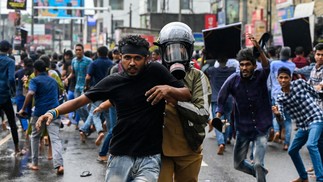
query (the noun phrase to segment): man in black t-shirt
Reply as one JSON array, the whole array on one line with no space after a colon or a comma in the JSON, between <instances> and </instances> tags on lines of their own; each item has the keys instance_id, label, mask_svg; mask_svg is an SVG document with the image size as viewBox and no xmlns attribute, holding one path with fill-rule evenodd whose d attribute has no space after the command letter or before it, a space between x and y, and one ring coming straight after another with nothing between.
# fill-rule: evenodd
<instances>
[{"instance_id":1,"label":"man in black t-shirt","mask_svg":"<svg viewBox=\"0 0 323 182\"><path fill-rule=\"evenodd\" d=\"M134 181L138 180L149 181L157 181L160 169L161 160L160 156L162 143L162 130L165 105L165 101L174 105L179 101L188 101L192 98L189 90L185 88L183 83L172 76L169 72L163 65L155 63L148 64L149 45L147 41L139 36L129 36L122 39L119 43L119 49L122 55L121 65L124 71L121 73L113 74L105 78L83 95L73 100L66 102L42 116L37 121L38 125L47 120L47 125L60 114L64 114L76 109L90 102L94 102L98 100L108 100L116 107L118 119L113 131L113 135L110 144L110 156L105 181Z\"/></svg>"}]
</instances>

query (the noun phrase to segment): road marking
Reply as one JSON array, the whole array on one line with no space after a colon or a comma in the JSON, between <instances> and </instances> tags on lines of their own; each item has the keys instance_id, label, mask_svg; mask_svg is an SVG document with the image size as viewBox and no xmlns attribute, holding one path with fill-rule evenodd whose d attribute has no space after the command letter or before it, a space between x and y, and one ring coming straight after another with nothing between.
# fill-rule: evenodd
<instances>
[{"instance_id":1,"label":"road marking","mask_svg":"<svg viewBox=\"0 0 323 182\"><path fill-rule=\"evenodd\" d=\"M209 165L202 160L202 162L201 166L207 166Z\"/></svg>"},{"instance_id":2,"label":"road marking","mask_svg":"<svg viewBox=\"0 0 323 182\"><path fill-rule=\"evenodd\" d=\"M6 137L1 140L0 141L0 146L7 142L11 137L11 134L8 134Z\"/></svg>"}]
</instances>

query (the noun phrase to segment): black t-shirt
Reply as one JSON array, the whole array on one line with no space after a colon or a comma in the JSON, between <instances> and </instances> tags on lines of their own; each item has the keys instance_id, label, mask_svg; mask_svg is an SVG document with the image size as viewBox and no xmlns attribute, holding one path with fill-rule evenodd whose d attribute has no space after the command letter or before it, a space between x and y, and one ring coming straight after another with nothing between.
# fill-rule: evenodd
<instances>
[{"instance_id":1,"label":"black t-shirt","mask_svg":"<svg viewBox=\"0 0 323 182\"><path fill-rule=\"evenodd\" d=\"M107 76L85 94L89 99L93 101L110 99L117 111L117 122L113 130L113 135L110 144L110 154L115 155L146 156L161 153L162 139L163 114L165 107L165 101L161 100L158 104L152 106L151 103L146 101L145 92L157 85L168 85L179 88L180 87L184 87L184 84L171 75L167 69L162 65L158 63L150 63L136 76L129 76L125 73L118 73Z\"/></svg>"}]
</instances>

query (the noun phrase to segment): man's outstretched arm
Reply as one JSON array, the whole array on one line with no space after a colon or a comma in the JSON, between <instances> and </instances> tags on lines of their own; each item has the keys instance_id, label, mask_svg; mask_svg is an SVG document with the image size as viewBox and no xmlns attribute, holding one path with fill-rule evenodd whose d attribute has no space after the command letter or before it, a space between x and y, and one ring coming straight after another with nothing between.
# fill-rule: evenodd
<instances>
[{"instance_id":1,"label":"man's outstretched arm","mask_svg":"<svg viewBox=\"0 0 323 182\"><path fill-rule=\"evenodd\" d=\"M153 88L146 92L145 96L147 96L147 102L151 102L152 106L153 105L157 104L160 100L165 99L166 101L175 105L177 104L177 101L190 101L192 96L188 88L184 87L180 88L173 87L168 85L160 85L153 87Z\"/></svg>"}]
</instances>

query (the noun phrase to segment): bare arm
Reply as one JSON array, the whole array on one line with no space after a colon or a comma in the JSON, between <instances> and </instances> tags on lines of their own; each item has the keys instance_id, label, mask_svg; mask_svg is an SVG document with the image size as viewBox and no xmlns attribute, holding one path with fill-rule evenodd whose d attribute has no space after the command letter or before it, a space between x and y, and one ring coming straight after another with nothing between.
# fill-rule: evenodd
<instances>
[{"instance_id":1,"label":"bare arm","mask_svg":"<svg viewBox=\"0 0 323 182\"><path fill-rule=\"evenodd\" d=\"M91 102L91 100L83 94L83 95L72 100L67 101L55 108L56 111L57 109L58 115L60 115L65 114L73 111ZM36 125L37 129L38 128L41 126L42 122L46 121L46 123L48 126L53 119L54 119L52 114L50 113L46 113L38 118Z\"/></svg>"},{"instance_id":2,"label":"bare arm","mask_svg":"<svg viewBox=\"0 0 323 182\"><path fill-rule=\"evenodd\" d=\"M65 84L68 85L69 80L73 78L74 78L75 75L73 67L71 65L71 72L67 78L65 80Z\"/></svg>"},{"instance_id":3,"label":"bare arm","mask_svg":"<svg viewBox=\"0 0 323 182\"><path fill-rule=\"evenodd\" d=\"M269 62L267 58L262 49L261 49L259 44L255 39L252 34L248 33L246 33L246 34L248 38L258 50L260 54L259 58L258 58L261 62L263 68L267 68L269 66Z\"/></svg>"},{"instance_id":4,"label":"bare arm","mask_svg":"<svg viewBox=\"0 0 323 182\"><path fill-rule=\"evenodd\" d=\"M146 92L145 96L147 96L147 102L151 102L152 106L153 105L157 104L160 100L165 99L166 101L171 103L175 105L176 103L177 105L177 101L190 101L191 97L191 94L188 88L185 87L181 88L177 88L167 85L160 85L153 87L153 88Z\"/></svg>"},{"instance_id":5,"label":"bare arm","mask_svg":"<svg viewBox=\"0 0 323 182\"><path fill-rule=\"evenodd\" d=\"M27 95L26 96L25 100L22 107L18 113L17 114L21 116L23 116L23 113L25 113L25 110L26 108L32 100L34 95L34 92L32 91L28 91Z\"/></svg>"},{"instance_id":6,"label":"bare arm","mask_svg":"<svg viewBox=\"0 0 323 182\"><path fill-rule=\"evenodd\" d=\"M110 108L111 106L112 108L112 102L111 104L110 100L106 100L105 102L101 103L98 107L94 109L93 113L101 112Z\"/></svg>"},{"instance_id":7,"label":"bare arm","mask_svg":"<svg viewBox=\"0 0 323 182\"><path fill-rule=\"evenodd\" d=\"M85 89L83 90L88 90L90 88L91 76L88 74L87 73L85 80Z\"/></svg>"},{"instance_id":8,"label":"bare arm","mask_svg":"<svg viewBox=\"0 0 323 182\"><path fill-rule=\"evenodd\" d=\"M272 106L272 111L274 114L276 118L279 123L284 121L283 120L283 119L281 114L279 110L279 108L276 104L275 106Z\"/></svg>"}]
</instances>

